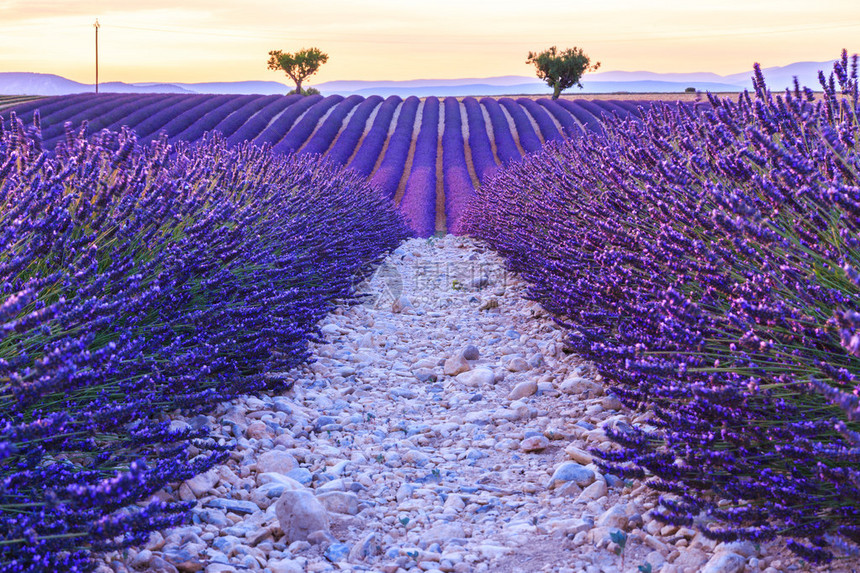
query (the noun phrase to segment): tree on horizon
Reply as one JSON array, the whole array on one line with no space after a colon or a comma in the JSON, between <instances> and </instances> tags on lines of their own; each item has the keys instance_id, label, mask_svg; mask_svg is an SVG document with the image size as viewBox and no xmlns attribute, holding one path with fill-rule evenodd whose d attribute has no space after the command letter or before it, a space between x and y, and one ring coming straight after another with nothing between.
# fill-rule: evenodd
<instances>
[{"instance_id":1,"label":"tree on horizon","mask_svg":"<svg viewBox=\"0 0 860 573\"><path fill-rule=\"evenodd\" d=\"M317 72L323 63L327 62L329 56L316 47L301 49L293 54L275 50L269 52L268 68L274 70L281 70L296 83L296 88L292 93L308 95L308 93L302 91L302 82L307 78Z\"/></svg>"},{"instance_id":2,"label":"tree on horizon","mask_svg":"<svg viewBox=\"0 0 860 573\"><path fill-rule=\"evenodd\" d=\"M548 49L538 53L530 51L526 63L535 65L538 77L546 82L553 90L552 100L558 99L562 91L576 85L581 89L580 79L585 72L598 70L600 61L592 65L590 59L581 48L575 47L559 52L555 45Z\"/></svg>"}]
</instances>

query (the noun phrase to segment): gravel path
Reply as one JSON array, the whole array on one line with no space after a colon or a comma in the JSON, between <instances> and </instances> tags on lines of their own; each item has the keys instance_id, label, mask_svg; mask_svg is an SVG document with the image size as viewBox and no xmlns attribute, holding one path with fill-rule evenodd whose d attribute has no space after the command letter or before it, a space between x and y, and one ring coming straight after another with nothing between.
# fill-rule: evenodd
<instances>
[{"instance_id":1,"label":"gravel path","mask_svg":"<svg viewBox=\"0 0 860 573\"><path fill-rule=\"evenodd\" d=\"M99 571L202 571L216 573L251 570L278 573L335 571L430 572L632 572L645 571L718 573L810 570L780 550L743 543L720 546L689 529L663 525L649 517L657 496L641 484L601 474L586 450L612 447L600 429L606 425L647 424L647 416L625 411L615 397L605 395L601 381L588 365L563 351L563 332L536 304L520 298L526 285L504 271L499 258L470 239L452 237L408 241L395 251L368 283L366 303L337 309L321 327L327 340L314 346L318 361L284 377L293 387L284 393L232 401L211 416L175 420L176 425L207 423L237 445L228 464L160 494L164 498L198 500L193 524L152 537L147 549L109 556ZM623 553L617 542L627 536Z\"/></svg>"}]
</instances>

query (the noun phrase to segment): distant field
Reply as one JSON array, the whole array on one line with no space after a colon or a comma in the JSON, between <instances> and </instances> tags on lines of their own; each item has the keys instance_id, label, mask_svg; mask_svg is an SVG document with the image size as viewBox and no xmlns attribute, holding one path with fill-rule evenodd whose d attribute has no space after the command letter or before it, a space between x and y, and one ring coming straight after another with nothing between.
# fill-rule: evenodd
<instances>
[{"instance_id":1,"label":"distant field","mask_svg":"<svg viewBox=\"0 0 860 573\"><path fill-rule=\"evenodd\" d=\"M29 124L38 109L44 146L49 150L65 139L65 122L77 127L86 121L91 135L103 129L118 130L124 126L134 130L142 144L166 134L170 143L198 141L206 132L217 131L231 144L251 143L269 146L274 153L323 154L337 164L348 166L367 178L384 194L408 211L422 215L422 222L412 221L417 233L427 235L437 231L455 231L459 215L476 188L497 172L499 168L541 148L547 141L588 136L602 132L605 117L637 118L656 101L683 101L687 105L709 105L696 102L696 94L570 94L556 101L536 96L520 97L410 98L370 96L317 96L166 94L79 94L42 98L5 98L0 101L5 122L13 109L23 122Z\"/></svg>"},{"instance_id":2,"label":"distant field","mask_svg":"<svg viewBox=\"0 0 860 573\"><path fill-rule=\"evenodd\" d=\"M37 99L39 99L39 96L0 96L0 109L2 109L17 105L18 104Z\"/></svg>"}]
</instances>

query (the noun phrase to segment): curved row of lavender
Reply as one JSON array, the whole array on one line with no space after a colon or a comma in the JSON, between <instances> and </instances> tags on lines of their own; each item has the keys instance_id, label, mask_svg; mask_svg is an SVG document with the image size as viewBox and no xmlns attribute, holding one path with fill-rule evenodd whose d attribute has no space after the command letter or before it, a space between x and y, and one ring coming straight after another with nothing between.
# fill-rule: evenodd
<instances>
[{"instance_id":1,"label":"curved row of lavender","mask_svg":"<svg viewBox=\"0 0 860 573\"><path fill-rule=\"evenodd\" d=\"M444 198L444 205L447 227L452 233L460 234L460 228L459 219L470 201L474 198L475 192L473 183L469 171L465 151L465 144L463 136L461 107L456 98L449 97L444 100L444 129L441 142L443 155L442 162Z\"/></svg>"},{"instance_id":2,"label":"curved row of lavender","mask_svg":"<svg viewBox=\"0 0 860 573\"><path fill-rule=\"evenodd\" d=\"M36 110L40 110L45 147L51 149L64 140L66 121L75 129L86 121L91 134L105 128L117 130L124 126L133 129L142 141L152 141L165 131L170 143L199 140L208 131L219 131L231 146L248 142L270 146L275 153L322 154L363 174L392 199L404 188L410 175L405 169L409 157L415 155L419 128L415 121L425 103L416 98L341 96L296 96L152 94L80 94L26 102L11 108L28 124ZM484 182L502 165L521 160L523 154L535 152L547 141L600 130L601 117L614 115L638 117L638 102L602 102L535 100L524 98L466 98L461 102L455 99L445 107L457 106L466 113L469 137L464 143L468 177L462 176L462 165L445 162L445 146L435 159L443 174L436 183L441 193L446 193L445 181L460 181L451 187L459 194L467 179ZM445 197L448 231L459 232L454 225L460 218L463 200ZM440 115L440 133L451 130L445 118L452 117L463 130L461 118L453 113ZM408 206L411 213L424 206L435 211L435 201ZM434 232L436 223L415 230L423 234ZM454 146L460 145L455 137L448 135ZM448 173L448 165L457 172Z\"/></svg>"},{"instance_id":3,"label":"curved row of lavender","mask_svg":"<svg viewBox=\"0 0 860 573\"><path fill-rule=\"evenodd\" d=\"M43 151L36 127L28 133L15 117L0 136L0 572L88 571L89 553L145 543L151 531L172 527L187 517L188 504L147 502L158 489L207 470L227 457L229 445L213 441L206 427L173 428L164 414L169 411L202 412L221 401L281 383L267 374L291 368L309 358L308 340L319 335L316 325L337 300L349 299L362 272L410 234L397 210L360 176L314 156L284 157L248 144L232 147L216 137L170 147L165 136L143 147L131 131L101 132L88 140L70 130L52 153ZM197 112L203 117L221 107Z\"/></svg>"},{"instance_id":4,"label":"curved row of lavender","mask_svg":"<svg viewBox=\"0 0 860 573\"><path fill-rule=\"evenodd\" d=\"M510 166L482 188L464 219L464 229L487 242L507 258L511 268L533 283L530 294L569 327L571 348L593 362L627 406L651 411L642 427L611 423L605 428L616 444L612 449L594 451L611 474L649 477L649 486L663 493L656 515L666 523L696 527L720 541L784 539L790 549L812 562L829 561L835 554L857 554L860 537L860 281L860 106L858 102L857 55L851 65L844 53L818 99L806 88L771 95L757 67L755 98L746 93L736 102L711 97L711 108L697 113L684 106L655 105L640 121L605 122L605 136L565 140Z\"/></svg>"},{"instance_id":5,"label":"curved row of lavender","mask_svg":"<svg viewBox=\"0 0 860 573\"><path fill-rule=\"evenodd\" d=\"M415 150L409 174L399 208L412 229L420 236L430 236L435 233L436 213L436 173L440 108L438 98L432 96L426 99L422 108L421 127L416 139Z\"/></svg>"}]
</instances>

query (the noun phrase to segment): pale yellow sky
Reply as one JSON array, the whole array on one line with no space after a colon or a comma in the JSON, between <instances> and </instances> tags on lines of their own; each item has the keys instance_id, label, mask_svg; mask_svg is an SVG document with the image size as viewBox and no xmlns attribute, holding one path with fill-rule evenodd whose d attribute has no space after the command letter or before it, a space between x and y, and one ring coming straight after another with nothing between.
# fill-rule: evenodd
<instances>
[{"instance_id":1,"label":"pale yellow sky","mask_svg":"<svg viewBox=\"0 0 860 573\"><path fill-rule=\"evenodd\" d=\"M230 0L139 1L119 0L0 0L0 70L54 73L86 84L94 81L94 20L99 18L100 81L175 82L274 80L290 83L287 78L266 68L268 50L292 51L314 45L330 55L329 61L311 81L311 85L325 81L473 77L504 75L532 75L534 69L524 63L529 49L580 46L594 59L602 62L601 71L624 70L733 73L748 71L756 60L766 67L801 61L834 60L845 47L852 53L860 51L860 3L856 0L724 0L718 3L632 0L527 0L437 0L418 3L401 0Z\"/></svg>"}]
</instances>

